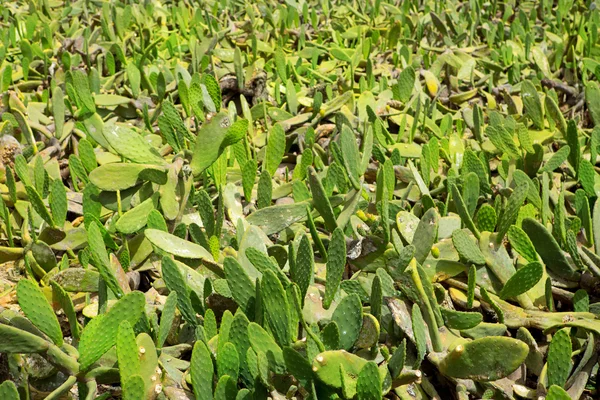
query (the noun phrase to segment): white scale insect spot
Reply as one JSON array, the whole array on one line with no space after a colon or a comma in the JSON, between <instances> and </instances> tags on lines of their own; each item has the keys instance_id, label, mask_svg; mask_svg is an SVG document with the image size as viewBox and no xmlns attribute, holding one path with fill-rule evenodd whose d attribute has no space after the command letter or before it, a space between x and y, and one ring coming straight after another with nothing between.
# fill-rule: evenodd
<instances>
[{"instance_id":1,"label":"white scale insect spot","mask_svg":"<svg viewBox=\"0 0 600 400\"><path fill-rule=\"evenodd\" d=\"M318 356L317 357L317 362L318 362L320 363L324 361L324 357L320 355Z\"/></svg>"},{"instance_id":2,"label":"white scale insect spot","mask_svg":"<svg viewBox=\"0 0 600 400\"><path fill-rule=\"evenodd\" d=\"M145 354L146 351L144 347L142 346L140 346L139 349L139 353L141 354Z\"/></svg>"}]
</instances>

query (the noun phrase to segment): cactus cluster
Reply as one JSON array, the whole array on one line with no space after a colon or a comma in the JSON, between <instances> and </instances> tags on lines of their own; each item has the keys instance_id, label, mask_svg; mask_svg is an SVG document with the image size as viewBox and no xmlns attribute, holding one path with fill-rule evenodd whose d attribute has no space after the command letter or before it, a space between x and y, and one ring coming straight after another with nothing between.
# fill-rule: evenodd
<instances>
[{"instance_id":1,"label":"cactus cluster","mask_svg":"<svg viewBox=\"0 0 600 400\"><path fill-rule=\"evenodd\" d=\"M4 0L0 6L0 400L183 400L255 400L600 399L600 179L598 157L600 150L600 11L595 1L374 0L152 0Z\"/></svg>"}]
</instances>

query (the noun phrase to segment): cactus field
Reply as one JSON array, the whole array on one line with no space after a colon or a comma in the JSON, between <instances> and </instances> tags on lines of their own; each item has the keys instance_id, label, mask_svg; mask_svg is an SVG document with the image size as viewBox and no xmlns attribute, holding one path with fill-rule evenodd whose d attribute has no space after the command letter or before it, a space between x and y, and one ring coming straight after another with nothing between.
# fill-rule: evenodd
<instances>
[{"instance_id":1,"label":"cactus field","mask_svg":"<svg viewBox=\"0 0 600 400\"><path fill-rule=\"evenodd\" d=\"M590 0L0 0L0 400L474 400L479 399L600 400L600 2Z\"/></svg>"}]
</instances>

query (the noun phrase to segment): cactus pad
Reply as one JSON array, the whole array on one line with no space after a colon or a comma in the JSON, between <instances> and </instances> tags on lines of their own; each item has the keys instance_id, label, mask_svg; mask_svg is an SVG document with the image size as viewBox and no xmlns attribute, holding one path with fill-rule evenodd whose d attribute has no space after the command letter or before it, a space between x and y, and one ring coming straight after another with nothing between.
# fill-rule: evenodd
<instances>
[{"instance_id":1,"label":"cactus pad","mask_svg":"<svg viewBox=\"0 0 600 400\"><path fill-rule=\"evenodd\" d=\"M506 337L488 337L461 344L452 349L442 361L440 365L440 371L444 374L453 378L468 379L472 379L479 382L484 381L493 381L507 376L519 367L524 361L527 356L529 349L526 344L518 340Z\"/></svg>"}]
</instances>

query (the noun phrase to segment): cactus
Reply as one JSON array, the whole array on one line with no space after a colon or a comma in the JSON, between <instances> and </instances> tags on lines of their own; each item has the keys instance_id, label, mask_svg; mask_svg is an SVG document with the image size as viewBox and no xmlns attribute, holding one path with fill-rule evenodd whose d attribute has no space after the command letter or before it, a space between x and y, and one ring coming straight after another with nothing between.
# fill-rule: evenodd
<instances>
[{"instance_id":1,"label":"cactus","mask_svg":"<svg viewBox=\"0 0 600 400\"><path fill-rule=\"evenodd\" d=\"M157 342L158 347L163 347L172 328L173 323L175 319L176 308L178 301L177 296L177 292L171 292L167 298L162 311L158 335Z\"/></svg>"},{"instance_id":2,"label":"cactus","mask_svg":"<svg viewBox=\"0 0 600 400\"><path fill-rule=\"evenodd\" d=\"M544 366L544 357L542 353L539 348L535 339L527 329L523 327L520 327L517 332L516 338L526 343L529 347L529 352L525 361L525 363L528 369L532 370L533 373L539 376Z\"/></svg>"},{"instance_id":3,"label":"cactus","mask_svg":"<svg viewBox=\"0 0 600 400\"><path fill-rule=\"evenodd\" d=\"M414 257L416 250L415 246L410 245L403 248L398 255L396 263L386 265L388 271L391 276L394 280L400 280L404 272L409 265L409 264Z\"/></svg>"},{"instance_id":4,"label":"cactus","mask_svg":"<svg viewBox=\"0 0 600 400\"><path fill-rule=\"evenodd\" d=\"M110 263L100 228L97 223L92 223L87 227L88 235L88 242L92 259L104 282L107 286L114 294L118 298L122 297L124 293L118 283L113 271L110 267Z\"/></svg>"},{"instance_id":5,"label":"cactus","mask_svg":"<svg viewBox=\"0 0 600 400\"><path fill-rule=\"evenodd\" d=\"M480 231L494 232L497 222L497 217L495 209L488 204L485 204L481 206L476 215L477 227Z\"/></svg>"},{"instance_id":6,"label":"cactus","mask_svg":"<svg viewBox=\"0 0 600 400\"><path fill-rule=\"evenodd\" d=\"M600 279L600 177L596 169L600 146L600 89L592 40L569 48L568 58L544 55L555 39L572 35L572 21L588 21L585 7L570 7L570 1L542 2L535 11L545 18L518 18L509 25L511 36L527 37L526 54L511 54L501 32L477 29L471 20L496 18L497 7L475 1L466 9L456 1L441 9L431 0L417 8L370 4L345 12L331 12L331 2L310 0L267 8L238 0L233 8L221 1L210 18L188 2L153 1L150 8L135 2L87 1L84 14L65 2L13 0L0 28L5 39L0 47L0 183L4 183L0 206L0 376L0 399L7 397L165 399L241 399L524 398L580 398L593 395L599 329L596 279ZM584 83L585 93L558 80L553 71L567 71ZM497 48L497 55L479 51L451 55L455 48ZM406 27L404 21L426 21L433 22ZM594 19L581 31L596 32ZM485 89L491 75L498 88Z\"/></svg>"},{"instance_id":7,"label":"cactus","mask_svg":"<svg viewBox=\"0 0 600 400\"><path fill-rule=\"evenodd\" d=\"M485 259L479 248L464 230L455 230L452 234L452 241L454 246L460 257L466 261L477 265L481 265L485 264Z\"/></svg>"},{"instance_id":8,"label":"cactus","mask_svg":"<svg viewBox=\"0 0 600 400\"><path fill-rule=\"evenodd\" d=\"M458 189L455 184L450 184L450 188L455 205L463 223L474 235L478 239L480 234L473 221L465 203Z\"/></svg>"},{"instance_id":9,"label":"cactus","mask_svg":"<svg viewBox=\"0 0 600 400\"><path fill-rule=\"evenodd\" d=\"M526 292L537 284L543 276L544 272L543 265L536 261L537 262L531 262L517 271L504 285L499 295L501 299L506 299L516 297Z\"/></svg>"},{"instance_id":10,"label":"cactus","mask_svg":"<svg viewBox=\"0 0 600 400\"><path fill-rule=\"evenodd\" d=\"M324 327L320 333L320 338L324 349L329 350L336 350L340 349L340 333L338 325L335 321L331 321Z\"/></svg>"},{"instance_id":11,"label":"cactus","mask_svg":"<svg viewBox=\"0 0 600 400\"><path fill-rule=\"evenodd\" d=\"M235 300L242 309L247 313L251 313L255 305L255 286L246 272L242 267L237 260L232 257L226 257L224 261L224 270L228 285Z\"/></svg>"},{"instance_id":12,"label":"cactus","mask_svg":"<svg viewBox=\"0 0 600 400\"><path fill-rule=\"evenodd\" d=\"M313 205L315 208L323 218L326 226L328 230L333 232L337 226L334 213L330 202L323 187L322 183L313 167L308 167L310 187L313 198Z\"/></svg>"},{"instance_id":13,"label":"cactus","mask_svg":"<svg viewBox=\"0 0 600 400\"><path fill-rule=\"evenodd\" d=\"M263 275L261 282L261 288L262 302L268 323L278 344L283 347L288 344L290 336L289 330L290 326L289 321L289 308L286 295L283 286L274 273L267 269Z\"/></svg>"},{"instance_id":14,"label":"cactus","mask_svg":"<svg viewBox=\"0 0 600 400\"><path fill-rule=\"evenodd\" d=\"M533 245L531 241L525 232L520 228L512 224L508 231L508 238L512 248L529 262L537 261L537 254Z\"/></svg>"},{"instance_id":15,"label":"cactus","mask_svg":"<svg viewBox=\"0 0 600 400\"><path fill-rule=\"evenodd\" d=\"M196 399L203 400L213 400L213 384L214 368L211 355L206 345L203 341L197 340L194 345L190 365L190 371L193 388Z\"/></svg>"},{"instance_id":16,"label":"cactus","mask_svg":"<svg viewBox=\"0 0 600 400\"><path fill-rule=\"evenodd\" d=\"M559 386L555 385L551 385L549 389L546 396L546 400L571 400L572 398L566 391Z\"/></svg>"},{"instance_id":17,"label":"cactus","mask_svg":"<svg viewBox=\"0 0 600 400\"><path fill-rule=\"evenodd\" d=\"M141 400L145 398L144 382L141 376L137 375L131 375L123 384L123 399L130 400Z\"/></svg>"},{"instance_id":18,"label":"cactus","mask_svg":"<svg viewBox=\"0 0 600 400\"><path fill-rule=\"evenodd\" d=\"M329 246L327 256L326 281L325 295L323 302L323 307L328 310L334 297L338 290L339 285L342 280L342 276L346 265L346 247L345 236L340 228L336 228L333 233Z\"/></svg>"},{"instance_id":19,"label":"cactus","mask_svg":"<svg viewBox=\"0 0 600 400\"><path fill-rule=\"evenodd\" d=\"M117 330L121 322L125 320L134 325L140 317L144 309L145 299L142 293L136 291L123 296L118 302L114 304L106 314L100 315L92 320L85 328L82 333L79 348L80 357L79 360L81 369L86 370L107 351L116 343Z\"/></svg>"},{"instance_id":20,"label":"cactus","mask_svg":"<svg viewBox=\"0 0 600 400\"><path fill-rule=\"evenodd\" d=\"M547 366L548 386L557 385L563 388L570 374L572 366L571 356L572 350L572 346L568 328L558 331L554 334L548 350L547 361Z\"/></svg>"},{"instance_id":21,"label":"cactus","mask_svg":"<svg viewBox=\"0 0 600 400\"><path fill-rule=\"evenodd\" d=\"M414 366L415 370L419 368L427 352L427 336L425 326L425 322L418 304L413 305L411 318L412 322L412 329L414 333L415 344L417 352L417 354Z\"/></svg>"},{"instance_id":22,"label":"cactus","mask_svg":"<svg viewBox=\"0 0 600 400\"><path fill-rule=\"evenodd\" d=\"M283 350L283 354L285 361L287 369L304 387L308 387L313 379L313 373L311 363L303 356L297 351L290 347L285 347Z\"/></svg>"},{"instance_id":23,"label":"cactus","mask_svg":"<svg viewBox=\"0 0 600 400\"><path fill-rule=\"evenodd\" d=\"M133 376L140 373L140 362L138 356L138 348L137 346L134 332L129 321L124 320L119 324L116 342L116 348L121 382L124 386L128 379Z\"/></svg>"},{"instance_id":24,"label":"cactus","mask_svg":"<svg viewBox=\"0 0 600 400\"><path fill-rule=\"evenodd\" d=\"M248 333L252 349L256 352L261 351L268 355L269 363L269 369L277 373L285 373L285 363L282 350L271 336L259 325L253 322L248 325Z\"/></svg>"},{"instance_id":25,"label":"cactus","mask_svg":"<svg viewBox=\"0 0 600 400\"><path fill-rule=\"evenodd\" d=\"M428 255L431 250L432 245L434 244L437 238L437 234L439 221L439 214L435 208L431 208L423 216L420 221L415 232L412 244L415 246L415 257L418 263L422 263Z\"/></svg>"},{"instance_id":26,"label":"cactus","mask_svg":"<svg viewBox=\"0 0 600 400\"><path fill-rule=\"evenodd\" d=\"M544 263L552 272L561 277L568 280L578 280L578 275L571 267L556 241L543 225L531 218L527 218L523 220L522 227L523 231L527 234L535 249L542 259Z\"/></svg>"},{"instance_id":27,"label":"cactus","mask_svg":"<svg viewBox=\"0 0 600 400\"><path fill-rule=\"evenodd\" d=\"M165 255L162 260L161 267L162 275L166 285L169 289L177 293L177 301L178 307L186 321L195 326L197 323L194 308L193 310L188 288L181 272L175 261Z\"/></svg>"},{"instance_id":28,"label":"cactus","mask_svg":"<svg viewBox=\"0 0 600 400\"><path fill-rule=\"evenodd\" d=\"M365 359L343 350L321 352L316 356L312 363L312 369L315 375L320 381L329 386L336 388L342 388L342 380L340 372L340 366L343 367L345 378L349 380L352 386L351 393L356 391L356 382L361 370L367 363Z\"/></svg>"},{"instance_id":29,"label":"cactus","mask_svg":"<svg viewBox=\"0 0 600 400\"><path fill-rule=\"evenodd\" d=\"M468 288L467 295L466 308L470 309L474 306L475 292L475 291L477 272L476 268L472 265L469 270L468 277Z\"/></svg>"},{"instance_id":30,"label":"cactus","mask_svg":"<svg viewBox=\"0 0 600 400\"><path fill-rule=\"evenodd\" d=\"M314 254L307 236L303 234L298 245L296 257L294 262L290 269L291 278L298 286L300 290L300 295L301 301L303 304L308 288L314 279Z\"/></svg>"},{"instance_id":31,"label":"cactus","mask_svg":"<svg viewBox=\"0 0 600 400\"><path fill-rule=\"evenodd\" d=\"M379 371L376 364L373 362L367 362L360 371L357 381L356 388L357 400L378 400L382 398L382 391Z\"/></svg>"},{"instance_id":32,"label":"cactus","mask_svg":"<svg viewBox=\"0 0 600 400\"><path fill-rule=\"evenodd\" d=\"M406 359L406 339L403 339L399 346L397 347L392 356L388 362L388 366L390 374L392 379L396 379L400 374L405 365Z\"/></svg>"},{"instance_id":33,"label":"cactus","mask_svg":"<svg viewBox=\"0 0 600 400\"><path fill-rule=\"evenodd\" d=\"M482 322L482 316L480 313L472 312L465 312L443 309L442 307L441 311L444 318L445 325L449 328L461 330L470 329L476 326Z\"/></svg>"},{"instance_id":34,"label":"cactus","mask_svg":"<svg viewBox=\"0 0 600 400\"><path fill-rule=\"evenodd\" d=\"M373 346L378 342L380 334L380 325L377 319L373 315L369 314L364 314L363 317L362 326L358 337L354 345L358 348L369 348Z\"/></svg>"},{"instance_id":35,"label":"cactus","mask_svg":"<svg viewBox=\"0 0 600 400\"><path fill-rule=\"evenodd\" d=\"M239 372L239 358L237 350L235 345L229 342L220 348L217 357L217 368L218 376L221 377L227 375L237 381L237 379Z\"/></svg>"},{"instance_id":36,"label":"cactus","mask_svg":"<svg viewBox=\"0 0 600 400\"><path fill-rule=\"evenodd\" d=\"M340 331L340 345L342 349L349 350L355 343L359 336L363 321L363 317L362 306L359 297L354 293L343 298L336 308L332 316L332 321L336 322Z\"/></svg>"},{"instance_id":37,"label":"cactus","mask_svg":"<svg viewBox=\"0 0 600 400\"><path fill-rule=\"evenodd\" d=\"M481 382L497 380L507 376L518 368L525 360L529 350L526 344L518 340L506 337L487 337L457 345L445 356L440 365L440 371L444 374L453 378L470 379Z\"/></svg>"},{"instance_id":38,"label":"cactus","mask_svg":"<svg viewBox=\"0 0 600 400\"><path fill-rule=\"evenodd\" d=\"M17 285L17 294L19 305L26 316L30 319L32 323L48 336L56 345L61 346L63 343L63 338L59 323L50 305L47 301L44 295L38 286L30 280L21 280Z\"/></svg>"},{"instance_id":39,"label":"cactus","mask_svg":"<svg viewBox=\"0 0 600 400\"><path fill-rule=\"evenodd\" d=\"M498 242L502 240L512 224L514 224L517 218L519 210L522 206L527 196L529 185L526 181L524 181L516 187L510 197L498 224L498 232L496 239Z\"/></svg>"}]
</instances>

